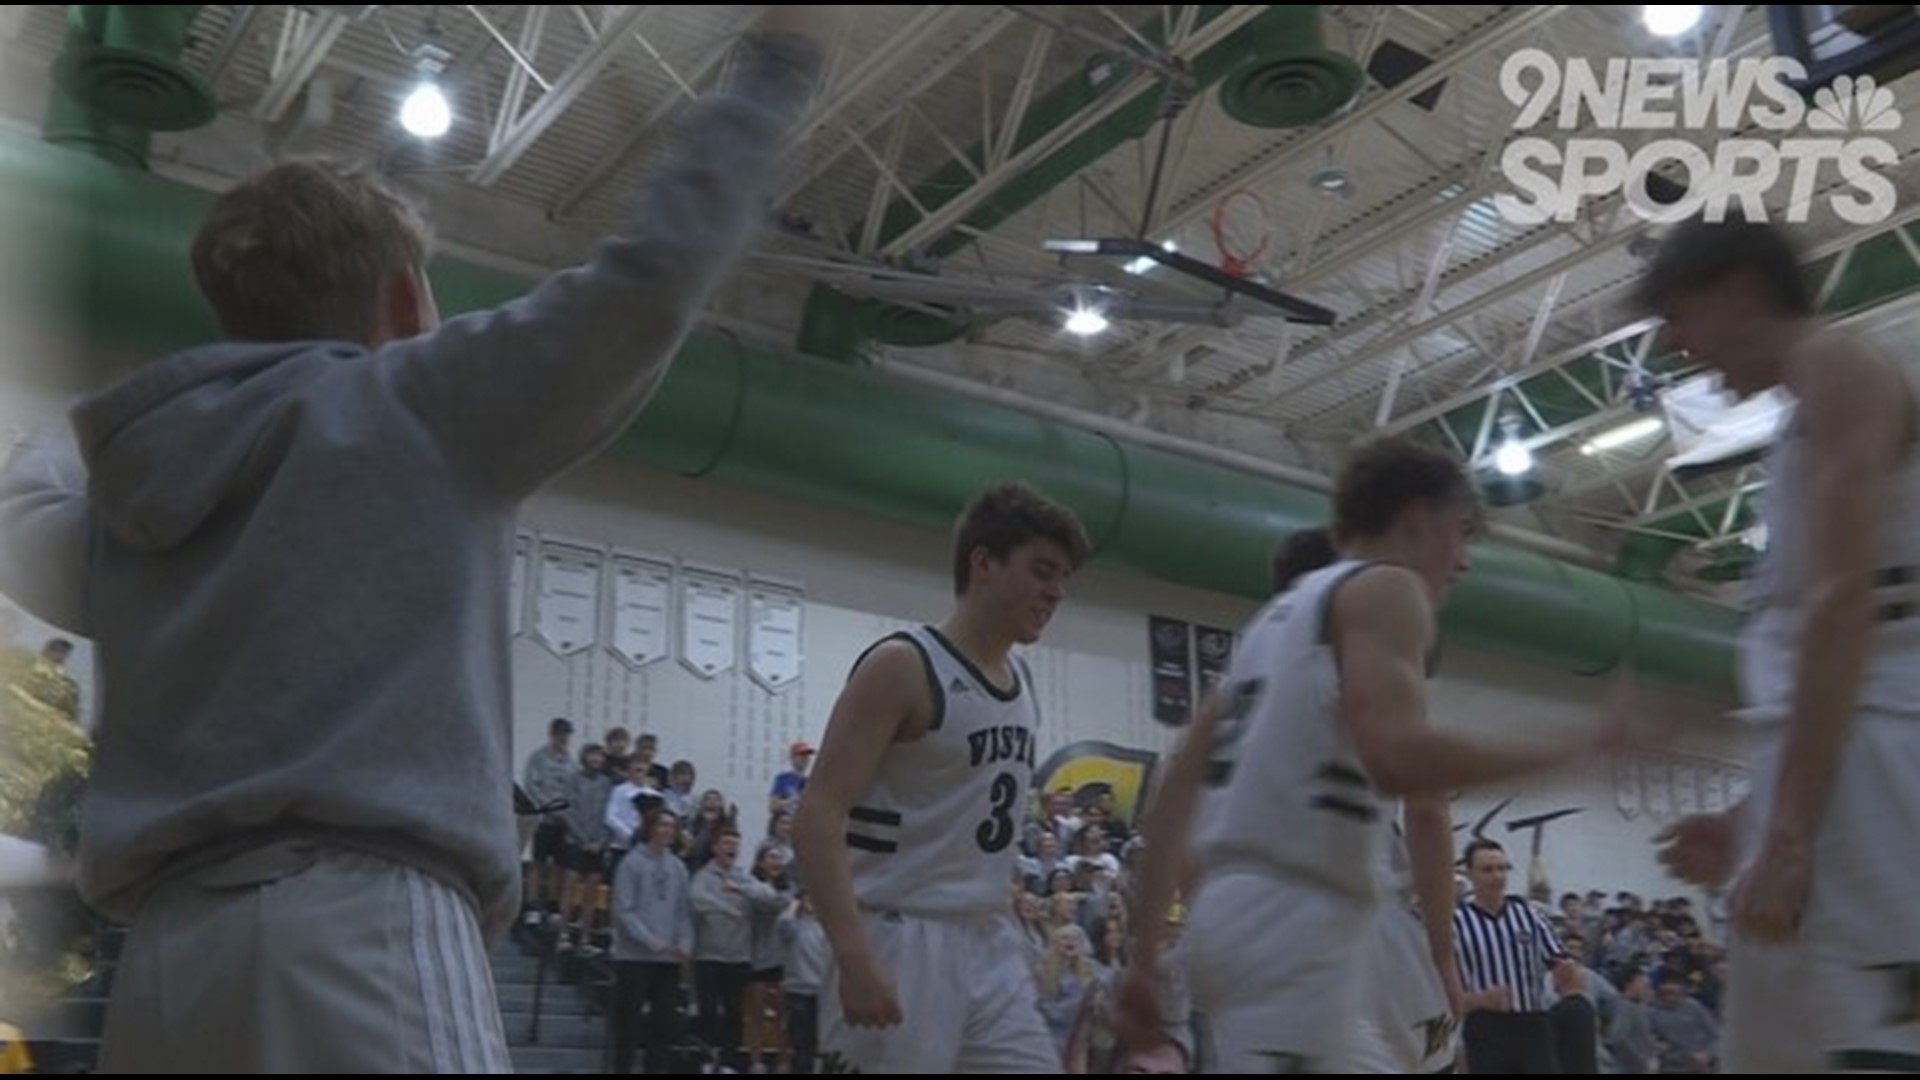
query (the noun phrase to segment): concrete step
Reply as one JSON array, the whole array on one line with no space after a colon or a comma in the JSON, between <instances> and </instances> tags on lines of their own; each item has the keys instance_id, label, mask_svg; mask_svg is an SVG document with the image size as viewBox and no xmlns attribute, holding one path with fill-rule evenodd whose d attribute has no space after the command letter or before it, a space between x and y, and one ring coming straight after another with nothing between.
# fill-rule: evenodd
<instances>
[{"instance_id":1,"label":"concrete step","mask_svg":"<svg viewBox=\"0 0 1920 1080\"><path fill-rule=\"evenodd\" d=\"M504 1031L510 1046L537 1045L542 1047L598 1050L608 1042L609 1034L605 1019L580 1016L559 1016L549 1013L542 1013L538 1044L529 1042L532 1020L531 1012L508 1012L503 1014Z\"/></svg>"},{"instance_id":2,"label":"concrete step","mask_svg":"<svg viewBox=\"0 0 1920 1080\"><path fill-rule=\"evenodd\" d=\"M598 1050L542 1046L514 1046L509 1050L516 1073L572 1074L603 1073L603 1054Z\"/></svg>"},{"instance_id":3,"label":"concrete step","mask_svg":"<svg viewBox=\"0 0 1920 1080\"><path fill-rule=\"evenodd\" d=\"M544 1014L581 1014L591 1009L593 998L577 986L549 983L541 997L541 1009ZM531 1013L534 1005L535 989L532 985L507 985L496 987L496 997L503 1011Z\"/></svg>"}]
</instances>

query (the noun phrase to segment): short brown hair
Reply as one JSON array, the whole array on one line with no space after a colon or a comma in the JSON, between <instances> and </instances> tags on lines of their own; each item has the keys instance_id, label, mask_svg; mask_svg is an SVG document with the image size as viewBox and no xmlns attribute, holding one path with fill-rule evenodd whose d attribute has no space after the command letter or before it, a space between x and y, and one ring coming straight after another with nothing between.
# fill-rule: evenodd
<instances>
[{"instance_id":1,"label":"short brown hair","mask_svg":"<svg viewBox=\"0 0 1920 1080\"><path fill-rule=\"evenodd\" d=\"M1276 594L1284 592L1300 577L1331 565L1339 558L1330 529L1322 526L1296 531L1285 538L1276 546L1271 559L1271 589Z\"/></svg>"},{"instance_id":2,"label":"short brown hair","mask_svg":"<svg viewBox=\"0 0 1920 1080\"><path fill-rule=\"evenodd\" d=\"M431 240L424 218L409 201L357 167L326 160L304 160L275 165L218 198L197 232L190 252L196 281L226 336L249 341L337 340L367 343L378 324L381 285L393 274L423 269Z\"/></svg>"},{"instance_id":3,"label":"short brown hair","mask_svg":"<svg viewBox=\"0 0 1920 1080\"><path fill-rule=\"evenodd\" d=\"M1737 213L1717 222L1698 217L1683 221L1666 234L1637 288L1637 301L1644 310L1658 314L1667 302L1696 290L1710 288L1738 274L1748 274L1762 288L1772 308L1788 316L1810 316L1816 312L1815 294L1809 283L1795 238L1778 226L1765 221L1749 221Z\"/></svg>"},{"instance_id":4,"label":"short brown hair","mask_svg":"<svg viewBox=\"0 0 1920 1080\"><path fill-rule=\"evenodd\" d=\"M1005 481L979 494L965 509L956 526L953 562L955 596L964 594L969 586L971 553L978 548L985 548L996 559L1005 560L1013 550L1035 539L1051 540L1065 549L1074 570L1087 558L1092 545L1081 523L1071 510L1049 500L1025 484Z\"/></svg>"},{"instance_id":5,"label":"short brown hair","mask_svg":"<svg viewBox=\"0 0 1920 1080\"><path fill-rule=\"evenodd\" d=\"M1450 456L1398 437L1373 442L1356 452L1339 475L1334 496L1334 538L1340 542L1380 536L1390 530L1403 511L1416 504L1455 503L1478 505L1478 494L1461 465Z\"/></svg>"}]
</instances>

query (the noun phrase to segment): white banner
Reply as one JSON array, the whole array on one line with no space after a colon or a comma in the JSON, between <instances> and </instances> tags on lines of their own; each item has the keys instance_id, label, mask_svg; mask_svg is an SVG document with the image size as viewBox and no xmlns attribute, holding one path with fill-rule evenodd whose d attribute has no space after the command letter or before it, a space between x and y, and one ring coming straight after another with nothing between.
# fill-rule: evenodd
<instances>
[{"instance_id":1,"label":"white banner","mask_svg":"<svg viewBox=\"0 0 1920 1080\"><path fill-rule=\"evenodd\" d=\"M1643 794L1640 776L1641 764L1637 758L1621 755L1613 760L1611 767L1616 807L1624 819L1632 820L1643 811Z\"/></svg>"},{"instance_id":2,"label":"white banner","mask_svg":"<svg viewBox=\"0 0 1920 1080\"><path fill-rule=\"evenodd\" d=\"M672 608L674 569L670 561L617 553L613 557L612 591L608 648L628 666L636 670L668 657L671 652Z\"/></svg>"},{"instance_id":3,"label":"white banner","mask_svg":"<svg viewBox=\"0 0 1920 1080\"><path fill-rule=\"evenodd\" d=\"M1643 804L1650 818L1657 822L1665 823L1673 819L1674 803L1671 765L1665 761L1643 760L1641 770L1643 789Z\"/></svg>"},{"instance_id":4,"label":"white banner","mask_svg":"<svg viewBox=\"0 0 1920 1080\"><path fill-rule=\"evenodd\" d=\"M738 657L740 581L719 572L687 568L681 576L680 635L680 660L689 670L702 678L713 678L734 670Z\"/></svg>"},{"instance_id":5,"label":"white banner","mask_svg":"<svg viewBox=\"0 0 1920 1080\"><path fill-rule=\"evenodd\" d=\"M749 676L768 693L777 693L800 680L803 669L802 635L805 601L799 587L756 579L750 581L748 598Z\"/></svg>"},{"instance_id":6,"label":"white banner","mask_svg":"<svg viewBox=\"0 0 1920 1080\"><path fill-rule=\"evenodd\" d=\"M533 538L525 533L520 533L516 535L514 556L511 570L509 604L509 623L511 636L518 636L524 632L526 594L529 565L532 557Z\"/></svg>"},{"instance_id":7,"label":"white banner","mask_svg":"<svg viewBox=\"0 0 1920 1080\"><path fill-rule=\"evenodd\" d=\"M589 546L548 540L542 542L537 569L539 576L536 594L536 633L546 647L562 658L593 648L597 642L599 601L604 552Z\"/></svg>"}]
</instances>

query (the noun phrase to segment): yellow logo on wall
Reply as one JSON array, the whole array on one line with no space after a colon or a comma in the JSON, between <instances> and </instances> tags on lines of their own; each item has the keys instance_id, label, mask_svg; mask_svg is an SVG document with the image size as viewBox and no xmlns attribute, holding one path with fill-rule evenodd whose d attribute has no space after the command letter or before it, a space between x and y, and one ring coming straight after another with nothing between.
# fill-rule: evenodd
<instances>
[{"instance_id":1,"label":"yellow logo on wall","mask_svg":"<svg viewBox=\"0 0 1920 1080\"><path fill-rule=\"evenodd\" d=\"M1063 790L1075 797L1076 804L1084 805L1102 790L1110 791L1114 799L1116 815L1124 822L1135 822L1149 790L1159 755L1150 752L1092 740L1072 743L1053 753L1036 772L1035 790L1049 795Z\"/></svg>"}]
</instances>

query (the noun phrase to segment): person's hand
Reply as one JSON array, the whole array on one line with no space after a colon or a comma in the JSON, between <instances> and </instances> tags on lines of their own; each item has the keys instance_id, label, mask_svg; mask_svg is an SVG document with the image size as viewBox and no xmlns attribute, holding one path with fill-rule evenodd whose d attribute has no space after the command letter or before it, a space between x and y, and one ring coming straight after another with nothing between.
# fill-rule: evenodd
<instances>
[{"instance_id":1,"label":"person's hand","mask_svg":"<svg viewBox=\"0 0 1920 1080\"><path fill-rule=\"evenodd\" d=\"M1707 888L1716 888L1726 883L1733 875L1735 859L1734 825L1731 817L1723 813L1690 815L1661 830L1654 838L1654 842L1663 846L1657 857L1670 874L1684 882Z\"/></svg>"},{"instance_id":2,"label":"person's hand","mask_svg":"<svg viewBox=\"0 0 1920 1080\"><path fill-rule=\"evenodd\" d=\"M840 995L843 1014L848 1025L855 1028L890 1028L902 1023L897 987L869 952L840 958Z\"/></svg>"},{"instance_id":3,"label":"person's hand","mask_svg":"<svg viewBox=\"0 0 1920 1080\"><path fill-rule=\"evenodd\" d=\"M1482 991L1464 993L1463 1006L1466 1013L1481 1011L1502 1013L1511 1011L1510 1001L1511 997L1510 989L1504 985L1491 987Z\"/></svg>"},{"instance_id":4,"label":"person's hand","mask_svg":"<svg viewBox=\"0 0 1920 1080\"><path fill-rule=\"evenodd\" d=\"M1763 944L1784 944L1797 936L1810 891L1812 871L1811 843L1798 840L1770 839L1735 888L1730 907L1731 926L1746 939Z\"/></svg>"}]
</instances>

